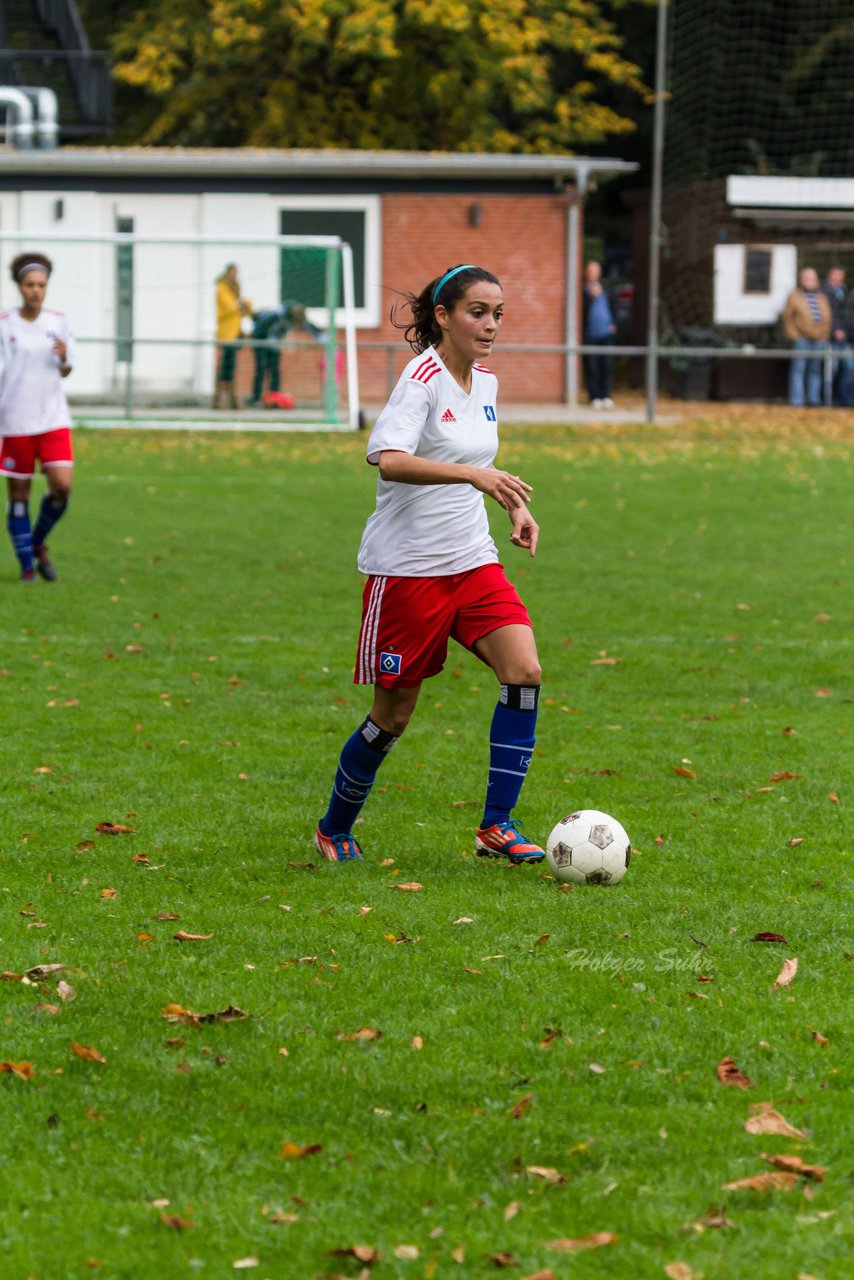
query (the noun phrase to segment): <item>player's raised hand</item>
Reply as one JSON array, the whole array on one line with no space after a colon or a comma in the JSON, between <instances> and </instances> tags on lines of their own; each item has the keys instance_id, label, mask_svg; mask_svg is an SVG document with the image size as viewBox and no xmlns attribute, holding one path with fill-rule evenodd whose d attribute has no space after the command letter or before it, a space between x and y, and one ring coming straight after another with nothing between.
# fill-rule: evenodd
<instances>
[{"instance_id":1,"label":"player's raised hand","mask_svg":"<svg viewBox=\"0 0 854 1280\"><path fill-rule=\"evenodd\" d=\"M520 503L508 511L512 524L510 540L514 545L528 550L531 557L535 556L539 533L539 527L525 504Z\"/></svg>"},{"instance_id":2,"label":"player's raised hand","mask_svg":"<svg viewBox=\"0 0 854 1280\"><path fill-rule=\"evenodd\" d=\"M490 496L510 513L519 503L526 504L530 501L532 487L517 476L495 468L474 468L475 475L472 482L476 488Z\"/></svg>"}]
</instances>

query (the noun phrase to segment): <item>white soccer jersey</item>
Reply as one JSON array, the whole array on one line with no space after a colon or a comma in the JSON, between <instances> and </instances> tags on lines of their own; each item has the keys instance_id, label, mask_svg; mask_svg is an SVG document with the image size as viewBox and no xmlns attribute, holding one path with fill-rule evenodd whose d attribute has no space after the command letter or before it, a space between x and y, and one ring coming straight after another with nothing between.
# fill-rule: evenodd
<instances>
[{"instance_id":1,"label":"white soccer jersey","mask_svg":"<svg viewBox=\"0 0 854 1280\"><path fill-rule=\"evenodd\" d=\"M35 435L71 425L71 417L59 370L60 362L52 349L54 341L58 338L67 344L67 363L72 365L74 356L73 343L65 315L44 307L33 322L23 319L18 308L0 314L0 436Z\"/></svg>"},{"instance_id":2,"label":"white soccer jersey","mask_svg":"<svg viewBox=\"0 0 854 1280\"><path fill-rule=\"evenodd\" d=\"M409 577L442 576L466 571L500 559L489 529L483 493L468 484L417 485L386 481L378 477L376 507L366 525L359 550L358 569L365 574ZM366 459L376 465L383 450L395 450L430 460L491 467L498 448L496 403L498 386L496 375L476 363L473 368L471 389L468 395L451 375L432 346L408 363L395 389L370 433Z\"/></svg>"}]
</instances>

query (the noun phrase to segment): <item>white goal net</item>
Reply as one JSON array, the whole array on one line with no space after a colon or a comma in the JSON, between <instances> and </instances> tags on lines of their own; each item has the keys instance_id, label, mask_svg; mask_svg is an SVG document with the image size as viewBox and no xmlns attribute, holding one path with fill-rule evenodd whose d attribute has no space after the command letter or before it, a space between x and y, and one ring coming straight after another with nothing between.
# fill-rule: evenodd
<instances>
[{"instance_id":1,"label":"white goal net","mask_svg":"<svg viewBox=\"0 0 854 1280\"><path fill-rule=\"evenodd\" d=\"M3 265L0 280L0 306L4 311L20 301L7 264L25 249L48 254L54 267L45 306L64 312L77 342L75 369L66 388L76 421L92 425L202 426L253 429L343 428L359 426L359 398L354 313L353 260L349 245L337 237L254 236L243 239L196 235L143 235L124 230L102 235L66 235L0 231ZM246 303L239 334L227 342L217 339L217 284L230 266L236 268L240 294Z\"/></svg>"}]
</instances>

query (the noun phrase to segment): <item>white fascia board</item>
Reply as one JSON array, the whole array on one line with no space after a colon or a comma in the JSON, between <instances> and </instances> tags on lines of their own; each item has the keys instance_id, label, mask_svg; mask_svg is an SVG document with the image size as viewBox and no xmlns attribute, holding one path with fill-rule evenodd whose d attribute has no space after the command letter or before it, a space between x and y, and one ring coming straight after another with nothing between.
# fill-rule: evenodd
<instances>
[{"instance_id":1,"label":"white fascia board","mask_svg":"<svg viewBox=\"0 0 854 1280\"><path fill-rule=\"evenodd\" d=\"M727 179L726 198L729 206L784 209L840 210L854 209L854 178L833 178L731 175Z\"/></svg>"}]
</instances>

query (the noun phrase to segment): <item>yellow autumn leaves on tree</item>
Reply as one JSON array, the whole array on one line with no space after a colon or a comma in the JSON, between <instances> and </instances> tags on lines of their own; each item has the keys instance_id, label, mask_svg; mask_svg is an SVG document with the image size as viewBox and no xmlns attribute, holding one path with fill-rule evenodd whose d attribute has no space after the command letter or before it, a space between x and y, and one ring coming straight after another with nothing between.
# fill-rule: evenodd
<instances>
[{"instance_id":1,"label":"yellow autumn leaves on tree","mask_svg":"<svg viewBox=\"0 0 854 1280\"><path fill-rule=\"evenodd\" d=\"M639 67L626 56L614 14L626 5L585 0L311 0L187 0L177 9L167 0L151 0L122 25L112 42L116 78L149 94L158 107L139 142L189 145L536 152L566 151L596 145L633 131L636 123L612 104L640 102L647 93Z\"/></svg>"}]
</instances>

